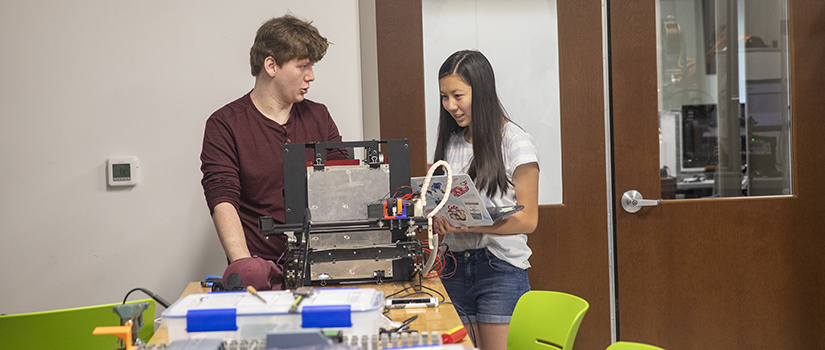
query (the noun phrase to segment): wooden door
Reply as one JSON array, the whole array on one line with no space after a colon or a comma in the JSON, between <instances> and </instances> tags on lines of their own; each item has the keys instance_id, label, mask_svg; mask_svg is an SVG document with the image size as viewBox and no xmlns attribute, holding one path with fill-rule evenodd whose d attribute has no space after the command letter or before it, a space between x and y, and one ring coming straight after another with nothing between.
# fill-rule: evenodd
<instances>
[{"instance_id":1,"label":"wooden door","mask_svg":"<svg viewBox=\"0 0 825 350\"><path fill-rule=\"evenodd\" d=\"M528 243L535 253L529 258L533 267L528 270L532 289L562 291L580 296L590 302L590 308L581 325L575 349L605 349L611 342L611 318L608 227L605 157L605 118L601 6L600 0L564 0L556 3L558 13L562 152L563 204L541 206L539 227L529 238ZM433 155L426 155L425 133L421 3L417 1L376 1L376 14L381 134L382 139L409 137L414 169L424 169L426 162Z\"/></svg>"},{"instance_id":2,"label":"wooden door","mask_svg":"<svg viewBox=\"0 0 825 350\"><path fill-rule=\"evenodd\" d=\"M605 133L605 97L602 52L601 0L558 0L560 73L562 128L563 205L541 206L539 229L528 238L534 251L529 272L533 289L558 290L580 295L591 304L577 336L576 349L605 349L611 342L611 310L617 311L618 339L653 343L670 349L822 348L825 325L825 253L825 204L819 199L825 192L818 175L825 158L817 139L825 133L825 122L818 119L822 109L820 102L825 86L825 3L817 0L791 0L791 99L793 114L793 193L792 197L667 201L632 215L621 211L619 200L624 191L635 189L655 199L661 191L659 176L656 87L656 49L654 1L609 1L611 69L609 91L612 123ZM424 155L424 92L420 2L414 1L376 1L376 11L381 131L382 138L410 137L414 168L423 167L429 155ZM616 309L611 304L610 273L615 254L618 285ZM616 251L608 250L613 238ZM615 226L615 236L607 233Z\"/></svg>"},{"instance_id":3,"label":"wooden door","mask_svg":"<svg viewBox=\"0 0 825 350\"><path fill-rule=\"evenodd\" d=\"M656 207L646 207L633 215L622 210L618 200L625 191L636 190L657 200L660 193L656 57L655 1L609 1L611 60L613 144L614 148L616 225L619 339L646 342L670 349L821 349L825 340L825 301L825 253L825 214L821 172L825 159L819 140L825 131L821 109L822 97L825 90L825 3L818 0L790 0L791 89L793 172L793 195L781 197L747 197L708 199L664 200Z\"/></svg>"}]
</instances>

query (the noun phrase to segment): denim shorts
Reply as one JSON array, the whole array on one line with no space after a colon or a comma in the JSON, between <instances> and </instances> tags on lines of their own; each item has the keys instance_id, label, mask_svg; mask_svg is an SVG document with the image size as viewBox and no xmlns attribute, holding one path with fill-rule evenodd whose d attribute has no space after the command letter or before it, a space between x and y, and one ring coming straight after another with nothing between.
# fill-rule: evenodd
<instances>
[{"instance_id":1,"label":"denim shorts","mask_svg":"<svg viewBox=\"0 0 825 350\"><path fill-rule=\"evenodd\" d=\"M456 260L447 257L442 274L450 277L442 278L442 282L463 323L477 322L488 323L509 323L516 304L521 295L530 290L527 271L516 267L496 257L486 248L478 249L452 253Z\"/></svg>"}]
</instances>

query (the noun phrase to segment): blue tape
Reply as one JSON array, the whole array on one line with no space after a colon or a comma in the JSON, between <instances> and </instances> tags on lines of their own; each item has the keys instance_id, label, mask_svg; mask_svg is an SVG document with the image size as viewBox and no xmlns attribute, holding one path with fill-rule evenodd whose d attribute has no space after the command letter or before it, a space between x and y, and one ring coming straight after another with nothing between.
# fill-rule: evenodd
<instances>
[{"instance_id":1,"label":"blue tape","mask_svg":"<svg viewBox=\"0 0 825 350\"><path fill-rule=\"evenodd\" d=\"M238 330L236 319L236 309L215 309L193 310L189 310L186 315L187 323L187 332L231 331Z\"/></svg>"},{"instance_id":2,"label":"blue tape","mask_svg":"<svg viewBox=\"0 0 825 350\"><path fill-rule=\"evenodd\" d=\"M301 316L302 314L302 328L313 328L352 327L351 312L351 305L308 305L302 307Z\"/></svg>"}]
</instances>

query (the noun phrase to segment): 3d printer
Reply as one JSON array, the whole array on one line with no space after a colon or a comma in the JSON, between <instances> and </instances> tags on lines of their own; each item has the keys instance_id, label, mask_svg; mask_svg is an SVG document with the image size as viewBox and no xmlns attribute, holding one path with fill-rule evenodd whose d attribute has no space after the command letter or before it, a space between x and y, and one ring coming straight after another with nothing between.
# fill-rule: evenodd
<instances>
[{"instance_id":1,"label":"3d printer","mask_svg":"<svg viewBox=\"0 0 825 350\"><path fill-rule=\"evenodd\" d=\"M285 207L285 224L276 224L272 217L261 217L259 221L260 233L266 235L286 234L287 238L284 269L285 287L291 289L306 285L318 285L411 280L422 268L422 245L415 235L417 229L426 225L426 218L415 216L411 197L414 191L410 187L410 161L408 140L403 140L294 144L284 145ZM364 159L333 165L333 161L325 162L324 151L343 148L364 150ZM314 162L307 162L305 156L310 148L314 155ZM381 145L385 146L386 158L379 149Z\"/></svg>"}]
</instances>

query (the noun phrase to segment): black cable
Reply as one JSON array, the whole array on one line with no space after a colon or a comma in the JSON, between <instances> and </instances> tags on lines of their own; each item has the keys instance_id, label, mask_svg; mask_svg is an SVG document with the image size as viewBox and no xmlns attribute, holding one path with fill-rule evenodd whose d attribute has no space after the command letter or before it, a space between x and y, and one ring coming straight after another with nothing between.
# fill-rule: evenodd
<instances>
[{"instance_id":1,"label":"black cable","mask_svg":"<svg viewBox=\"0 0 825 350\"><path fill-rule=\"evenodd\" d=\"M432 297L432 294L428 293L429 292L420 291L421 288L427 289L437 294L441 298L440 302L446 300L444 295L438 291L430 287L424 285L420 283L407 287L385 296L385 300L391 298L407 291L411 289L415 290L418 289L419 291L412 292L400 297L407 297L418 294L422 294L427 295Z\"/></svg>"},{"instance_id":2,"label":"black cable","mask_svg":"<svg viewBox=\"0 0 825 350\"><path fill-rule=\"evenodd\" d=\"M430 293L422 291L418 291L410 293L409 293L402 295L396 297L399 298L407 298L412 297L416 295L424 295L428 297L432 297L434 296Z\"/></svg>"},{"instance_id":3,"label":"black cable","mask_svg":"<svg viewBox=\"0 0 825 350\"><path fill-rule=\"evenodd\" d=\"M397 332L401 332L404 328L408 328L408 325L413 321L418 318L418 315L413 315L413 316L409 318L404 321L397 327L390 330L389 329L389 333Z\"/></svg>"},{"instance_id":4,"label":"black cable","mask_svg":"<svg viewBox=\"0 0 825 350\"><path fill-rule=\"evenodd\" d=\"M433 288L422 285L419 286L426 289L427 289L439 295L441 298L440 302L442 302L446 300L445 296L441 293ZM424 292L418 292L421 293L426 293Z\"/></svg>"},{"instance_id":5,"label":"black cable","mask_svg":"<svg viewBox=\"0 0 825 350\"><path fill-rule=\"evenodd\" d=\"M138 290L143 292L149 296L159 304L165 308L168 308L170 304L165 300L156 294L144 288L138 287L136 287L129 291L124 298L123 303L124 304L126 303L127 299L131 293Z\"/></svg>"},{"instance_id":6,"label":"black cable","mask_svg":"<svg viewBox=\"0 0 825 350\"><path fill-rule=\"evenodd\" d=\"M467 333L471 340L474 346L476 344L473 323L470 319L466 312L459 305L452 303L454 302L444 302L444 304L451 304L459 313L464 315L467 319L468 321L469 327L465 327L467 331Z\"/></svg>"},{"instance_id":7,"label":"black cable","mask_svg":"<svg viewBox=\"0 0 825 350\"><path fill-rule=\"evenodd\" d=\"M463 314L467 319L469 327L465 326L467 333L474 346L476 344L476 340L474 332L473 323L470 318L464 310L460 306L456 304L451 301L447 303L445 296L436 290L425 286L421 285L419 286L430 290L438 294L442 299L441 303L453 305L454 309L460 314ZM443 251L444 257L444 261L443 265L446 265L446 255L448 254L453 255L446 243L440 243L439 247L442 245L446 246Z\"/></svg>"},{"instance_id":8,"label":"black cable","mask_svg":"<svg viewBox=\"0 0 825 350\"><path fill-rule=\"evenodd\" d=\"M408 290L408 289L415 288L412 286L408 287L406 287L400 290L386 296L385 295L385 299L388 298L390 298Z\"/></svg>"},{"instance_id":9,"label":"black cable","mask_svg":"<svg viewBox=\"0 0 825 350\"><path fill-rule=\"evenodd\" d=\"M462 314L467 318L469 326L466 330L469 337L473 344L476 344L473 323L470 319L466 312L458 305L451 302L447 302L446 298L443 294L436 290L430 287L425 286L419 282L418 284L404 288L388 295L384 298L390 298L406 291L410 289L414 289L418 286L418 289L425 288L437 294L441 297L440 303L453 305L454 309L456 309L457 313ZM418 291L406 295L408 296L418 294L432 295L426 292ZM405 321L407 324L416 318L412 318ZM390 309L385 309L384 314L388 313ZM403 325L394 329L403 328Z\"/></svg>"}]
</instances>

